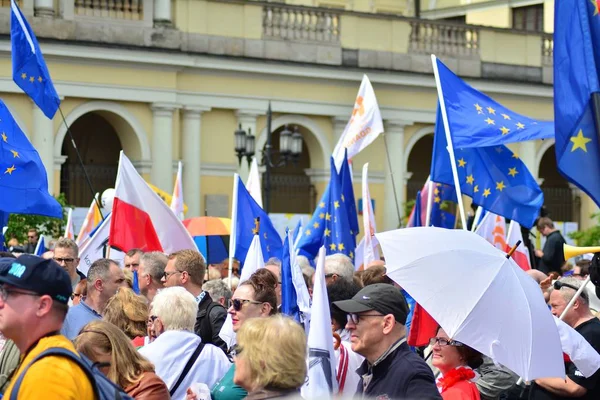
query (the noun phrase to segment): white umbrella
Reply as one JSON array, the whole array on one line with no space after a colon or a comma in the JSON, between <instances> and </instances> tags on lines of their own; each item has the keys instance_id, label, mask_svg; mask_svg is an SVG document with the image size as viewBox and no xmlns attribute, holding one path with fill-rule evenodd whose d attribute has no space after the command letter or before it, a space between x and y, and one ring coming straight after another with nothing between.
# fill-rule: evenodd
<instances>
[{"instance_id":1,"label":"white umbrella","mask_svg":"<svg viewBox=\"0 0 600 400\"><path fill-rule=\"evenodd\" d=\"M531 380L544 377L565 377L565 372L559 334L553 318L546 305L539 287L515 262L478 235L468 231L426 227L402 229L376 234L386 259L387 275L401 286L435 319L451 338L466 344L512 370L526 380Z\"/></svg>"}]
</instances>

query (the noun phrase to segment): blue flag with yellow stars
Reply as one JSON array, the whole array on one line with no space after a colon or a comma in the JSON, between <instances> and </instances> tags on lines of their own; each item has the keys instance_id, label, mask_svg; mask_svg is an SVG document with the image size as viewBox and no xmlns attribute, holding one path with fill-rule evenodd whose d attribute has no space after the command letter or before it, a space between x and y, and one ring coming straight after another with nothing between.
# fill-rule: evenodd
<instances>
[{"instance_id":1,"label":"blue flag with yellow stars","mask_svg":"<svg viewBox=\"0 0 600 400\"><path fill-rule=\"evenodd\" d=\"M290 256L290 246L288 233L286 229L286 235L283 242L283 249L280 255L282 263L281 268L281 311L283 314L288 315L300 322L300 310L298 305L296 289L293 283L292 272L292 268Z\"/></svg>"},{"instance_id":2,"label":"blue flag with yellow stars","mask_svg":"<svg viewBox=\"0 0 600 400\"><path fill-rule=\"evenodd\" d=\"M0 211L19 214L33 214L59 218L63 218L63 211L61 205L48 193L48 184L46 171L38 153L13 118L5 104L0 99Z\"/></svg>"},{"instance_id":3,"label":"blue flag with yellow stars","mask_svg":"<svg viewBox=\"0 0 600 400\"><path fill-rule=\"evenodd\" d=\"M468 147L479 147L494 146L530 140L552 138L554 137L554 122L538 121L513 112L467 84L437 59L438 70L450 129L455 148Z\"/></svg>"},{"instance_id":4,"label":"blue flag with yellow stars","mask_svg":"<svg viewBox=\"0 0 600 400\"><path fill-rule=\"evenodd\" d=\"M330 219L331 217L328 211L330 185L328 185L325 190L315 210L309 223L304 226L301 232L302 236L299 240L296 248L299 252L300 255L304 255L310 260L316 258L319 250L323 243L326 221Z\"/></svg>"},{"instance_id":5,"label":"blue flag with yellow stars","mask_svg":"<svg viewBox=\"0 0 600 400\"><path fill-rule=\"evenodd\" d=\"M241 179L238 176L237 193L234 194L237 200L237 207L235 219L235 252L234 257L243 264L252 241L255 234L259 234L262 253L266 261L272 257L280 257L282 249L282 241L279 234L273 225L268 215L256 202L247 190Z\"/></svg>"},{"instance_id":6,"label":"blue flag with yellow stars","mask_svg":"<svg viewBox=\"0 0 600 400\"><path fill-rule=\"evenodd\" d=\"M342 253L353 259L356 246L355 237L351 229L347 207L347 203L342 199L343 195L342 190L341 177L336 173L335 161L333 157L331 159L331 170L329 186L329 203L327 206L327 211L325 221L325 229L323 233L324 244L328 255L338 253Z\"/></svg>"},{"instance_id":7,"label":"blue flag with yellow stars","mask_svg":"<svg viewBox=\"0 0 600 400\"><path fill-rule=\"evenodd\" d=\"M457 196L454 186L438 183L433 183L433 198L430 219L430 226L439 227L449 229L453 229L455 224L455 215L443 209L442 206L445 201L457 203Z\"/></svg>"},{"instance_id":8,"label":"blue flag with yellow stars","mask_svg":"<svg viewBox=\"0 0 600 400\"><path fill-rule=\"evenodd\" d=\"M471 197L476 204L496 214L518 222L524 227L531 228L539 214L544 198L542 191L524 163L509 149L505 145L481 148L454 148L457 170L462 193ZM433 181L450 185L454 185L446 139L442 122L440 108L438 107L431 168L430 174Z\"/></svg>"},{"instance_id":9,"label":"blue flag with yellow stars","mask_svg":"<svg viewBox=\"0 0 600 400\"><path fill-rule=\"evenodd\" d=\"M346 208L348 212L348 218L352 232L355 236L359 233L358 214L354 192L351 172L349 162L347 162L347 149L345 149L344 156L345 163L343 161L339 174L341 179L342 191L342 199L346 204Z\"/></svg>"},{"instance_id":10,"label":"blue flag with yellow stars","mask_svg":"<svg viewBox=\"0 0 600 400\"><path fill-rule=\"evenodd\" d=\"M35 103L49 119L53 118L60 104L60 100L53 84L42 53L37 40L32 29L16 4L14 0L11 0L11 35L13 80Z\"/></svg>"},{"instance_id":11,"label":"blue flag with yellow stars","mask_svg":"<svg viewBox=\"0 0 600 400\"><path fill-rule=\"evenodd\" d=\"M558 169L568 180L576 185L593 199L596 204L600 206L600 145L598 134L600 128L594 121L600 121L600 90L598 65L600 65L600 11L598 2L586 0L555 1L554 62L554 113L556 126L555 149Z\"/></svg>"}]
</instances>

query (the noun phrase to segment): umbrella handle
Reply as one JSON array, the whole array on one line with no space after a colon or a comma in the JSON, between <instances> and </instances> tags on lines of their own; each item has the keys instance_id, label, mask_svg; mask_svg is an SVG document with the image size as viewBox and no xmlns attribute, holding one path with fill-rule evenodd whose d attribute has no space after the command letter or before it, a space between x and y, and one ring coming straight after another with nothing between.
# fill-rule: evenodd
<instances>
[{"instance_id":1,"label":"umbrella handle","mask_svg":"<svg viewBox=\"0 0 600 400\"><path fill-rule=\"evenodd\" d=\"M512 247L506 255L506 258L509 259L516 250L521 243L521 240L518 240L516 244Z\"/></svg>"}]
</instances>

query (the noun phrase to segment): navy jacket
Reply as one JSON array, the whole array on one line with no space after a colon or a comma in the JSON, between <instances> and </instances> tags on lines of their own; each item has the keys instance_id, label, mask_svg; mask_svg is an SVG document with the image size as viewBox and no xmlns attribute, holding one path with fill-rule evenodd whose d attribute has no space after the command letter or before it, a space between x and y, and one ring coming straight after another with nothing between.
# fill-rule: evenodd
<instances>
[{"instance_id":1,"label":"navy jacket","mask_svg":"<svg viewBox=\"0 0 600 400\"><path fill-rule=\"evenodd\" d=\"M371 369L366 359L356 372L362 377L358 385L356 398L376 398L381 400L394 399L403 399L418 400L422 399L441 400L442 398L436 386L434 377L431 368L416 354L412 352L405 341ZM367 387L363 390L364 377L372 372L372 377Z\"/></svg>"}]
</instances>

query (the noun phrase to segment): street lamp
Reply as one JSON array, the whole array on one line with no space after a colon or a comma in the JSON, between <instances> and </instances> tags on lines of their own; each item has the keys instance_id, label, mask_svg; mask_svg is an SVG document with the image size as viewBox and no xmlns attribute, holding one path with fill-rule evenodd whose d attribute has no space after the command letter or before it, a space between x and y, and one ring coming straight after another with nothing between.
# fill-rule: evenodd
<instances>
[{"instance_id":1,"label":"street lamp","mask_svg":"<svg viewBox=\"0 0 600 400\"><path fill-rule=\"evenodd\" d=\"M302 136L299 132L296 125L293 132L289 130L287 124L280 133L279 144L279 150L274 150L272 144L272 137L273 133L271 128L272 118L271 104L269 103L267 113L267 140L264 149L258 150L261 156L259 166L265 166L265 178L264 185L265 199L264 203L265 207L265 211L269 212L270 188L270 169L282 167L291 162L295 165L298 161L302 152ZM243 157L246 157L249 167L256 152L255 147L255 138L249 129L247 135L240 125L234 133L235 143L235 152L238 158L239 165L241 165Z\"/></svg>"}]
</instances>

